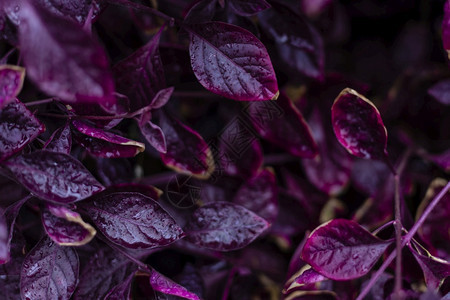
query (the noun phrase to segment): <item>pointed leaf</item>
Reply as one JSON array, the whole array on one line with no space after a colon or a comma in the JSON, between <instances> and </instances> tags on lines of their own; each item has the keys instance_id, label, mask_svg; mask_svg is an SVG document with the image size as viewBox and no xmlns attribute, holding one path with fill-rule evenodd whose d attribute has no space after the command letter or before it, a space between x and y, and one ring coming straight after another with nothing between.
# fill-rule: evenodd
<instances>
[{"instance_id":1,"label":"pointed leaf","mask_svg":"<svg viewBox=\"0 0 450 300\"><path fill-rule=\"evenodd\" d=\"M102 299L114 288L124 282L131 274L135 274L136 268L130 261L130 260L116 252L116 253L111 250L102 249L92 255L90 260L86 265L80 277L80 281L77 289L74 295L74 300L97 299Z\"/></svg>"},{"instance_id":2,"label":"pointed leaf","mask_svg":"<svg viewBox=\"0 0 450 300\"><path fill-rule=\"evenodd\" d=\"M288 292L293 289L304 286L305 285L315 283L322 281L329 279L328 278L315 271L314 269L310 268L306 269L302 269L300 274L294 274L294 278L292 282L286 289L287 293Z\"/></svg>"},{"instance_id":3,"label":"pointed leaf","mask_svg":"<svg viewBox=\"0 0 450 300\"><path fill-rule=\"evenodd\" d=\"M13 101L16 96L18 95L22 88L25 75L25 69L21 67L17 66L9 65L0 65L0 110L9 103Z\"/></svg>"},{"instance_id":4,"label":"pointed leaf","mask_svg":"<svg viewBox=\"0 0 450 300\"><path fill-rule=\"evenodd\" d=\"M183 237L184 235L182 229L176 224L174 219L154 200L138 193L113 193L108 195L94 199L91 203L84 204L88 214L91 218L99 230L110 240L115 243L128 248L154 248L167 245Z\"/></svg>"},{"instance_id":5,"label":"pointed leaf","mask_svg":"<svg viewBox=\"0 0 450 300\"><path fill-rule=\"evenodd\" d=\"M8 160L5 164L23 186L29 190L38 197L50 201L62 203L69 203L81 200L105 189L89 172L79 161L68 155L63 153L58 153L42 150Z\"/></svg>"},{"instance_id":6,"label":"pointed leaf","mask_svg":"<svg viewBox=\"0 0 450 300\"><path fill-rule=\"evenodd\" d=\"M251 16L256 14L266 9L270 8L270 4L268 3L264 0L231 0L227 2L229 3L228 4L233 11L237 14L243 16Z\"/></svg>"},{"instance_id":7,"label":"pointed leaf","mask_svg":"<svg viewBox=\"0 0 450 300\"><path fill-rule=\"evenodd\" d=\"M336 98L332 107L332 123L335 134L338 140L347 150L351 154L361 158L384 160L387 156L387 132L382 120L379 112L372 102L352 89L346 88Z\"/></svg>"},{"instance_id":8,"label":"pointed leaf","mask_svg":"<svg viewBox=\"0 0 450 300\"><path fill-rule=\"evenodd\" d=\"M271 222L274 222L278 213L278 206L277 187L275 177L273 170L268 169L264 169L253 177L243 184L237 192L233 200L233 203L240 205L254 212L263 218Z\"/></svg>"},{"instance_id":9,"label":"pointed leaf","mask_svg":"<svg viewBox=\"0 0 450 300\"><path fill-rule=\"evenodd\" d=\"M4 160L20 150L37 137L40 133L44 132L45 127L19 100L15 99L10 103L0 110L0 161Z\"/></svg>"},{"instance_id":10,"label":"pointed leaf","mask_svg":"<svg viewBox=\"0 0 450 300\"><path fill-rule=\"evenodd\" d=\"M62 246L80 246L89 243L95 235L96 233L95 229L87 223L85 223L79 214L62 206L47 205L47 207L42 210L42 223L47 234L53 241Z\"/></svg>"},{"instance_id":11,"label":"pointed leaf","mask_svg":"<svg viewBox=\"0 0 450 300\"><path fill-rule=\"evenodd\" d=\"M165 154L167 151L167 147L166 140L165 136L160 127L150 121L148 121L143 123L139 122L139 127L142 134L145 138L150 144L152 146L159 152Z\"/></svg>"},{"instance_id":12,"label":"pointed leaf","mask_svg":"<svg viewBox=\"0 0 450 300\"><path fill-rule=\"evenodd\" d=\"M189 291L185 288L159 273L153 270L150 276L150 284L154 290L160 292L164 294L171 295L179 297L186 299L195 300L200 300L200 298L195 294Z\"/></svg>"},{"instance_id":13,"label":"pointed leaf","mask_svg":"<svg viewBox=\"0 0 450 300\"><path fill-rule=\"evenodd\" d=\"M165 88L164 70L162 64L159 52L159 42L163 28L145 45L123 60L117 63L113 68L117 90L127 96L132 100L130 104L130 110L135 111L149 105L154 97L161 89Z\"/></svg>"},{"instance_id":14,"label":"pointed leaf","mask_svg":"<svg viewBox=\"0 0 450 300\"><path fill-rule=\"evenodd\" d=\"M336 219L328 222L315 229L310 235L306 242L302 252L302 259L309 264L318 272L324 276L334 280L347 280L357 278L367 274L391 243L382 240L376 237L355 222L343 219Z\"/></svg>"},{"instance_id":15,"label":"pointed leaf","mask_svg":"<svg viewBox=\"0 0 450 300\"><path fill-rule=\"evenodd\" d=\"M21 21L19 25L21 53L29 76L44 92L70 103L85 102L98 103L108 108L112 108L116 102L114 95L114 86L112 77L108 68L108 62L105 52L95 40L77 24L61 16L57 16L30 2L23 1L20 12Z\"/></svg>"},{"instance_id":16,"label":"pointed leaf","mask_svg":"<svg viewBox=\"0 0 450 300\"><path fill-rule=\"evenodd\" d=\"M76 251L70 247L62 247L53 242L48 238L43 238L28 254L23 263L20 286L22 299L69 299L77 286L79 271L79 260Z\"/></svg>"},{"instance_id":17,"label":"pointed leaf","mask_svg":"<svg viewBox=\"0 0 450 300\"><path fill-rule=\"evenodd\" d=\"M77 120L73 120L72 124L74 127L80 134L75 135L75 137L78 142L82 146L88 150L90 154L99 157L115 158L124 157L133 157L145 150L145 145L139 142L131 140L115 134L97 128Z\"/></svg>"},{"instance_id":18,"label":"pointed leaf","mask_svg":"<svg viewBox=\"0 0 450 300\"><path fill-rule=\"evenodd\" d=\"M316 156L318 151L317 146L311 134L310 130L301 113L293 104L289 98L283 92L277 101L263 102L254 102L250 103L246 110L256 130L263 138L284 149L293 155L306 158L312 158Z\"/></svg>"},{"instance_id":19,"label":"pointed leaf","mask_svg":"<svg viewBox=\"0 0 450 300\"><path fill-rule=\"evenodd\" d=\"M254 213L239 205L226 202L215 202L202 206L195 211L186 227L187 239L199 246L220 251L229 251L239 249L245 247L253 241L269 227L269 223Z\"/></svg>"},{"instance_id":20,"label":"pointed leaf","mask_svg":"<svg viewBox=\"0 0 450 300\"><path fill-rule=\"evenodd\" d=\"M163 132L166 140L167 152L161 154L162 161L169 167L179 172L188 174L196 177L205 179L209 177L214 170L215 167L211 152L207 144L199 134L190 128L163 111L159 110L155 116L159 117L157 123Z\"/></svg>"},{"instance_id":21,"label":"pointed leaf","mask_svg":"<svg viewBox=\"0 0 450 300\"><path fill-rule=\"evenodd\" d=\"M419 253L410 247L410 249L416 260L419 264L423 271L425 279L427 286L430 290L434 290L438 289L443 282L450 274L450 263L444 260L438 258L431 255L425 250L425 254Z\"/></svg>"},{"instance_id":22,"label":"pointed leaf","mask_svg":"<svg viewBox=\"0 0 450 300\"><path fill-rule=\"evenodd\" d=\"M67 154L71 154L70 153L72 145L72 137L69 124L68 123L54 131L52 135L49 139L44 146L44 149L50 151L63 153Z\"/></svg>"},{"instance_id":23,"label":"pointed leaf","mask_svg":"<svg viewBox=\"0 0 450 300\"><path fill-rule=\"evenodd\" d=\"M244 101L277 99L279 92L275 74L268 54L264 46L253 34L246 30L236 26L220 22L210 22L192 25L186 28L190 34L190 52L192 68L198 80L204 87L212 92L231 99Z\"/></svg>"},{"instance_id":24,"label":"pointed leaf","mask_svg":"<svg viewBox=\"0 0 450 300\"><path fill-rule=\"evenodd\" d=\"M104 298L106 300L127 300L132 298L130 298L131 290L131 286L135 273L131 273L123 282L113 287Z\"/></svg>"}]
</instances>

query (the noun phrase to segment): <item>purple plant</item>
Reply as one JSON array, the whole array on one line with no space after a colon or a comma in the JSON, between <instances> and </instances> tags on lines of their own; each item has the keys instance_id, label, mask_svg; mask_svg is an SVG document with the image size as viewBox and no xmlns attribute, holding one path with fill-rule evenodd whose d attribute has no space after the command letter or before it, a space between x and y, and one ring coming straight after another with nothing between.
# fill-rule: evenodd
<instances>
[{"instance_id":1,"label":"purple plant","mask_svg":"<svg viewBox=\"0 0 450 300\"><path fill-rule=\"evenodd\" d=\"M5 0L0 2L0 243L0 299L289 299L448 299L450 292L450 129L450 79L448 55L450 48L450 1L423 1L241 0L51 0Z\"/></svg>"}]
</instances>

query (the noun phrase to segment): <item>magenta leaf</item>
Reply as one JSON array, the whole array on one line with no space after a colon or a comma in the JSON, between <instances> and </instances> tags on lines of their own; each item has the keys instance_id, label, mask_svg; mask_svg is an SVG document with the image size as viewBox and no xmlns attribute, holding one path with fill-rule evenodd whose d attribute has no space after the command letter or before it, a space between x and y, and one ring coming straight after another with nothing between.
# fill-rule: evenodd
<instances>
[{"instance_id":1,"label":"magenta leaf","mask_svg":"<svg viewBox=\"0 0 450 300\"><path fill-rule=\"evenodd\" d=\"M284 149L293 155L305 158L312 158L316 156L318 152L317 146L311 134L310 130L301 113L293 104L289 98L282 92L277 101L263 102L254 102L250 103L246 110L256 130L263 138Z\"/></svg>"},{"instance_id":2,"label":"magenta leaf","mask_svg":"<svg viewBox=\"0 0 450 300\"><path fill-rule=\"evenodd\" d=\"M131 273L128 277L126 277L124 281L117 285L112 288L105 297L104 299L107 300L121 300L130 299L131 287L132 282L135 275L135 273Z\"/></svg>"},{"instance_id":3,"label":"magenta leaf","mask_svg":"<svg viewBox=\"0 0 450 300\"><path fill-rule=\"evenodd\" d=\"M80 246L86 244L92 240L96 233L95 229L87 223L85 223L79 214L63 206L46 205L48 206L42 210L42 223L47 234L53 241L62 246Z\"/></svg>"},{"instance_id":4,"label":"magenta leaf","mask_svg":"<svg viewBox=\"0 0 450 300\"><path fill-rule=\"evenodd\" d=\"M117 244L129 248L143 248L148 249L167 245L183 237L184 233L171 216L154 200L138 193L127 193L114 193L96 198L90 203L85 204L85 208L94 223L97 227L108 239Z\"/></svg>"},{"instance_id":5,"label":"magenta leaf","mask_svg":"<svg viewBox=\"0 0 450 300\"><path fill-rule=\"evenodd\" d=\"M215 169L214 160L207 144L199 134L170 115L161 110L160 110L154 115L158 117L158 124L165 136L167 149L166 153L161 153L162 161L169 167L179 172L188 174L196 177L205 179L209 177Z\"/></svg>"},{"instance_id":6,"label":"magenta leaf","mask_svg":"<svg viewBox=\"0 0 450 300\"><path fill-rule=\"evenodd\" d=\"M167 153L167 148L166 139L164 134L159 126L149 121L146 122L139 122L139 127L142 134L149 143L152 146L159 152L164 154Z\"/></svg>"},{"instance_id":7,"label":"magenta leaf","mask_svg":"<svg viewBox=\"0 0 450 300\"><path fill-rule=\"evenodd\" d=\"M274 222L278 213L278 206L277 187L275 177L273 170L268 169L264 169L242 185L237 192L233 200L233 203L240 205L254 212L263 218L271 222Z\"/></svg>"},{"instance_id":8,"label":"magenta leaf","mask_svg":"<svg viewBox=\"0 0 450 300\"><path fill-rule=\"evenodd\" d=\"M429 88L428 93L438 101L443 104L446 105L450 105L450 79L446 79L441 81L440 81L435 84L431 87Z\"/></svg>"},{"instance_id":9,"label":"magenta leaf","mask_svg":"<svg viewBox=\"0 0 450 300\"><path fill-rule=\"evenodd\" d=\"M14 98L18 95L22 88L24 80L25 74L25 69L21 67L17 66L9 65L0 65L0 110L9 103L14 100Z\"/></svg>"},{"instance_id":10,"label":"magenta leaf","mask_svg":"<svg viewBox=\"0 0 450 300\"><path fill-rule=\"evenodd\" d=\"M198 80L204 87L212 92L223 96L227 98L244 101L277 99L279 92L275 74L268 54L264 46L253 34L246 30L236 26L220 22L209 22L200 24L191 25L186 28L190 34L190 52L192 68Z\"/></svg>"},{"instance_id":11,"label":"magenta leaf","mask_svg":"<svg viewBox=\"0 0 450 300\"><path fill-rule=\"evenodd\" d=\"M104 297L119 285L123 283L131 274L135 274L136 269L127 258L110 250L102 249L93 254L81 274L79 284L74 296L74 300L97 299L104 299Z\"/></svg>"},{"instance_id":12,"label":"magenta leaf","mask_svg":"<svg viewBox=\"0 0 450 300\"><path fill-rule=\"evenodd\" d=\"M115 65L113 70L114 72L117 90L127 96L131 99L130 106L130 110L134 111L147 106L152 102L152 98L162 89L166 87L162 63L159 52L159 42L163 27L161 29L147 44L140 48L131 55Z\"/></svg>"},{"instance_id":13,"label":"magenta leaf","mask_svg":"<svg viewBox=\"0 0 450 300\"><path fill-rule=\"evenodd\" d=\"M21 20L19 25L21 53L29 76L39 87L43 91L64 101L72 103L80 103L85 102L98 103L110 109L115 105L116 101L114 94L114 83L108 67L108 61L105 53L97 41L96 41L76 23L61 16L55 15L28 1L23 1L20 11Z\"/></svg>"},{"instance_id":14,"label":"magenta leaf","mask_svg":"<svg viewBox=\"0 0 450 300\"><path fill-rule=\"evenodd\" d=\"M20 283L22 299L69 299L77 286L79 271L79 260L76 251L70 247L62 247L53 242L49 238L44 238L28 253L23 263L21 274L21 279Z\"/></svg>"},{"instance_id":15,"label":"magenta leaf","mask_svg":"<svg viewBox=\"0 0 450 300\"><path fill-rule=\"evenodd\" d=\"M145 145L139 142L131 140L104 130L92 126L77 120L73 120L72 125L80 134L75 135L76 140L94 156L111 158L128 157L133 157L145 150Z\"/></svg>"},{"instance_id":16,"label":"magenta leaf","mask_svg":"<svg viewBox=\"0 0 450 300\"><path fill-rule=\"evenodd\" d=\"M0 110L0 161L4 160L19 151L45 130L45 126L18 100L16 99Z\"/></svg>"},{"instance_id":17,"label":"magenta leaf","mask_svg":"<svg viewBox=\"0 0 450 300\"><path fill-rule=\"evenodd\" d=\"M387 143L387 132L382 120L379 112L372 102L360 94L350 88L346 88L337 97L332 107L332 123L335 134L338 140L347 150L351 154L361 158L372 159L385 160L388 154L386 149Z\"/></svg>"},{"instance_id":18,"label":"magenta leaf","mask_svg":"<svg viewBox=\"0 0 450 300\"><path fill-rule=\"evenodd\" d=\"M256 14L266 9L270 8L270 4L268 3L264 0L228 0L228 4L233 12L234 11L237 14L243 16L251 16Z\"/></svg>"},{"instance_id":19,"label":"magenta leaf","mask_svg":"<svg viewBox=\"0 0 450 300\"><path fill-rule=\"evenodd\" d=\"M322 275L310 267L309 269L304 270L300 270L303 271L299 274L296 274L292 277L295 277L292 282L286 289L287 293L288 292L293 289L309 284L311 284L326 280L328 279L328 278Z\"/></svg>"},{"instance_id":20,"label":"magenta leaf","mask_svg":"<svg viewBox=\"0 0 450 300\"><path fill-rule=\"evenodd\" d=\"M40 198L50 201L62 203L69 203L81 200L105 189L89 172L80 162L69 155L62 153L56 153L43 150L16 157L5 162L6 167L14 174L16 178L21 184L35 195Z\"/></svg>"},{"instance_id":21,"label":"magenta leaf","mask_svg":"<svg viewBox=\"0 0 450 300\"><path fill-rule=\"evenodd\" d=\"M167 295L171 295L179 297L186 299L195 300L200 300L200 298L195 294L189 291L182 286L174 282L170 279L157 272L154 270L152 270L149 281L151 286L152 286L153 290L160 292Z\"/></svg>"},{"instance_id":22,"label":"magenta leaf","mask_svg":"<svg viewBox=\"0 0 450 300\"><path fill-rule=\"evenodd\" d=\"M269 227L269 223L254 213L239 205L226 202L215 202L202 206L195 211L186 227L187 239L198 246L219 251L229 251L239 249L245 247L253 241Z\"/></svg>"},{"instance_id":23,"label":"magenta leaf","mask_svg":"<svg viewBox=\"0 0 450 300\"><path fill-rule=\"evenodd\" d=\"M422 269L427 287L432 290L438 289L443 282L450 274L450 263L446 261L439 258L433 256L427 251L423 249L418 249L419 251L425 253L420 253L416 251L410 246L409 248Z\"/></svg>"},{"instance_id":24,"label":"magenta leaf","mask_svg":"<svg viewBox=\"0 0 450 300\"><path fill-rule=\"evenodd\" d=\"M67 122L67 124L62 127L61 127L54 131L52 135L49 139L44 146L44 149L50 151L63 153L67 154L71 154L70 153L72 145L72 137L69 124Z\"/></svg>"},{"instance_id":25,"label":"magenta leaf","mask_svg":"<svg viewBox=\"0 0 450 300\"><path fill-rule=\"evenodd\" d=\"M343 219L336 219L328 222L315 229L310 235L306 242L302 252L302 259L309 264L318 272L324 276L334 280L348 280L360 277L367 274L387 248L391 243L382 240L376 237L355 222Z\"/></svg>"}]
</instances>

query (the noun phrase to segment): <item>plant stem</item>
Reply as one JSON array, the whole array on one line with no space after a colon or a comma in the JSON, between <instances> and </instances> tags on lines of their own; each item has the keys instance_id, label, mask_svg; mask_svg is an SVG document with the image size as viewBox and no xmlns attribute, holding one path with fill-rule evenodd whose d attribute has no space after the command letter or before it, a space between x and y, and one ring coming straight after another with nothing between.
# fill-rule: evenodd
<instances>
[{"instance_id":1,"label":"plant stem","mask_svg":"<svg viewBox=\"0 0 450 300\"><path fill-rule=\"evenodd\" d=\"M53 101L53 98L46 98L48 99L44 99L25 103L23 104L28 107L31 106L35 106L43 104L45 104L49 103Z\"/></svg>"},{"instance_id":2,"label":"plant stem","mask_svg":"<svg viewBox=\"0 0 450 300\"><path fill-rule=\"evenodd\" d=\"M403 238L401 245L403 247L406 245L408 245L415 234L426 219L430 213L444 196L450 189L450 182L448 182L438 195L432 200L423 213L419 219L414 225L411 229ZM360 295L355 300L363 300L364 298L370 291L373 286L384 271L394 259L398 253L395 251L393 251L384 262L382 265L372 277L369 282L362 291Z\"/></svg>"},{"instance_id":3,"label":"plant stem","mask_svg":"<svg viewBox=\"0 0 450 300\"><path fill-rule=\"evenodd\" d=\"M402 235L402 228L403 228L401 220L400 197L400 181L398 173L394 178L395 182L395 219L394 223L396 234L396 257L397 255L396 261L395 276L394 295L394 299L401 300L402 280L402 247L401 243Z\"/></svg>"}]
</instances>

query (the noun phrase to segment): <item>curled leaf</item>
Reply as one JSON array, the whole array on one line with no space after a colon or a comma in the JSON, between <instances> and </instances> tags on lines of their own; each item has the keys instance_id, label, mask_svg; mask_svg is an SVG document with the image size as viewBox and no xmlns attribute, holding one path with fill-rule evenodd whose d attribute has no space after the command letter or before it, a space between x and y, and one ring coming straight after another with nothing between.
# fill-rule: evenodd
<instances>
[{"instance_id":1,"label":"curled leaf","mask_svg":"<svg viewBox=\"0 0 450 300\"><path fill-rule=\"evenodd\" d=\"M349 88L345 88L338 96L335 100L331 110L332 114L332 123L335 134L338 140L347 150L351 154L361 158L384 160L387 156L387 131L384 125L379 112L372 102L360 94Z\"/></svg>"},{"instance_id":2,"label":"curled leaf","mask_svg":"<svg viewBox=\"0 0 450 300\"><path fill-rule=\"evenodd\" d=\"M382 240L376 237L355 222L343 219L336 219L328 222L315 229L308 238L303 249L302 254L303 260L312 266L319 273L328 278L335 280L348 280L360 277L367 274L391 243Z\"/></svg>"},{"instance_id":3,"label":"curled leaf","mask_svg":"<svg viewBox=\"0 0 450 300\"><path fill-rule=\"evenodd\" d=\"M21 67L17 66L9 65L0 65L0 110L9 103L14 100L14 98L18 95L22 88L24 80L25 74L25 69Z\"/></svg>"},{"instance_id":4,"label":"curled leaf","mask_svg":"<svg viewBox=\"0 0 450 300\"><path fill-rule=\"evenodd\" d=\"M268 54L264 46L253 34L246 30L236 26L220 22L207 22L186 27L190 34L190 53L192 68L198 80L204 87L212 92L231 99L244 101L277 99L279 92L275 74Z\"/></svg>"},{"instance_id":5,"label":"curled leaf","mask_svg":"<svg viewBox=\"0 0 450 300\"><path fill-rule=\"evenodd\" d=\"M66 154L70 154L71 149L72 145L72 135L71 133L69 124L67 122L67 124L60 128L54 131L52 135L49 139L44 146L44 149L49 151L65 153Z\"/></svg>"},{"instance_id":6,"label":"curled leaf","mask_svg":"<svg viewBox=\"0 0 450 300\"><path fill-rule=\"evenodd\" d=\"M259 236L269 227L269 223L254 213L239 205L226 202L215 202L202 206L195 211L186 227L187 239L199 246L220 251L229 251L239 249L245 247Z\"/></svg>"}]
</instances>

